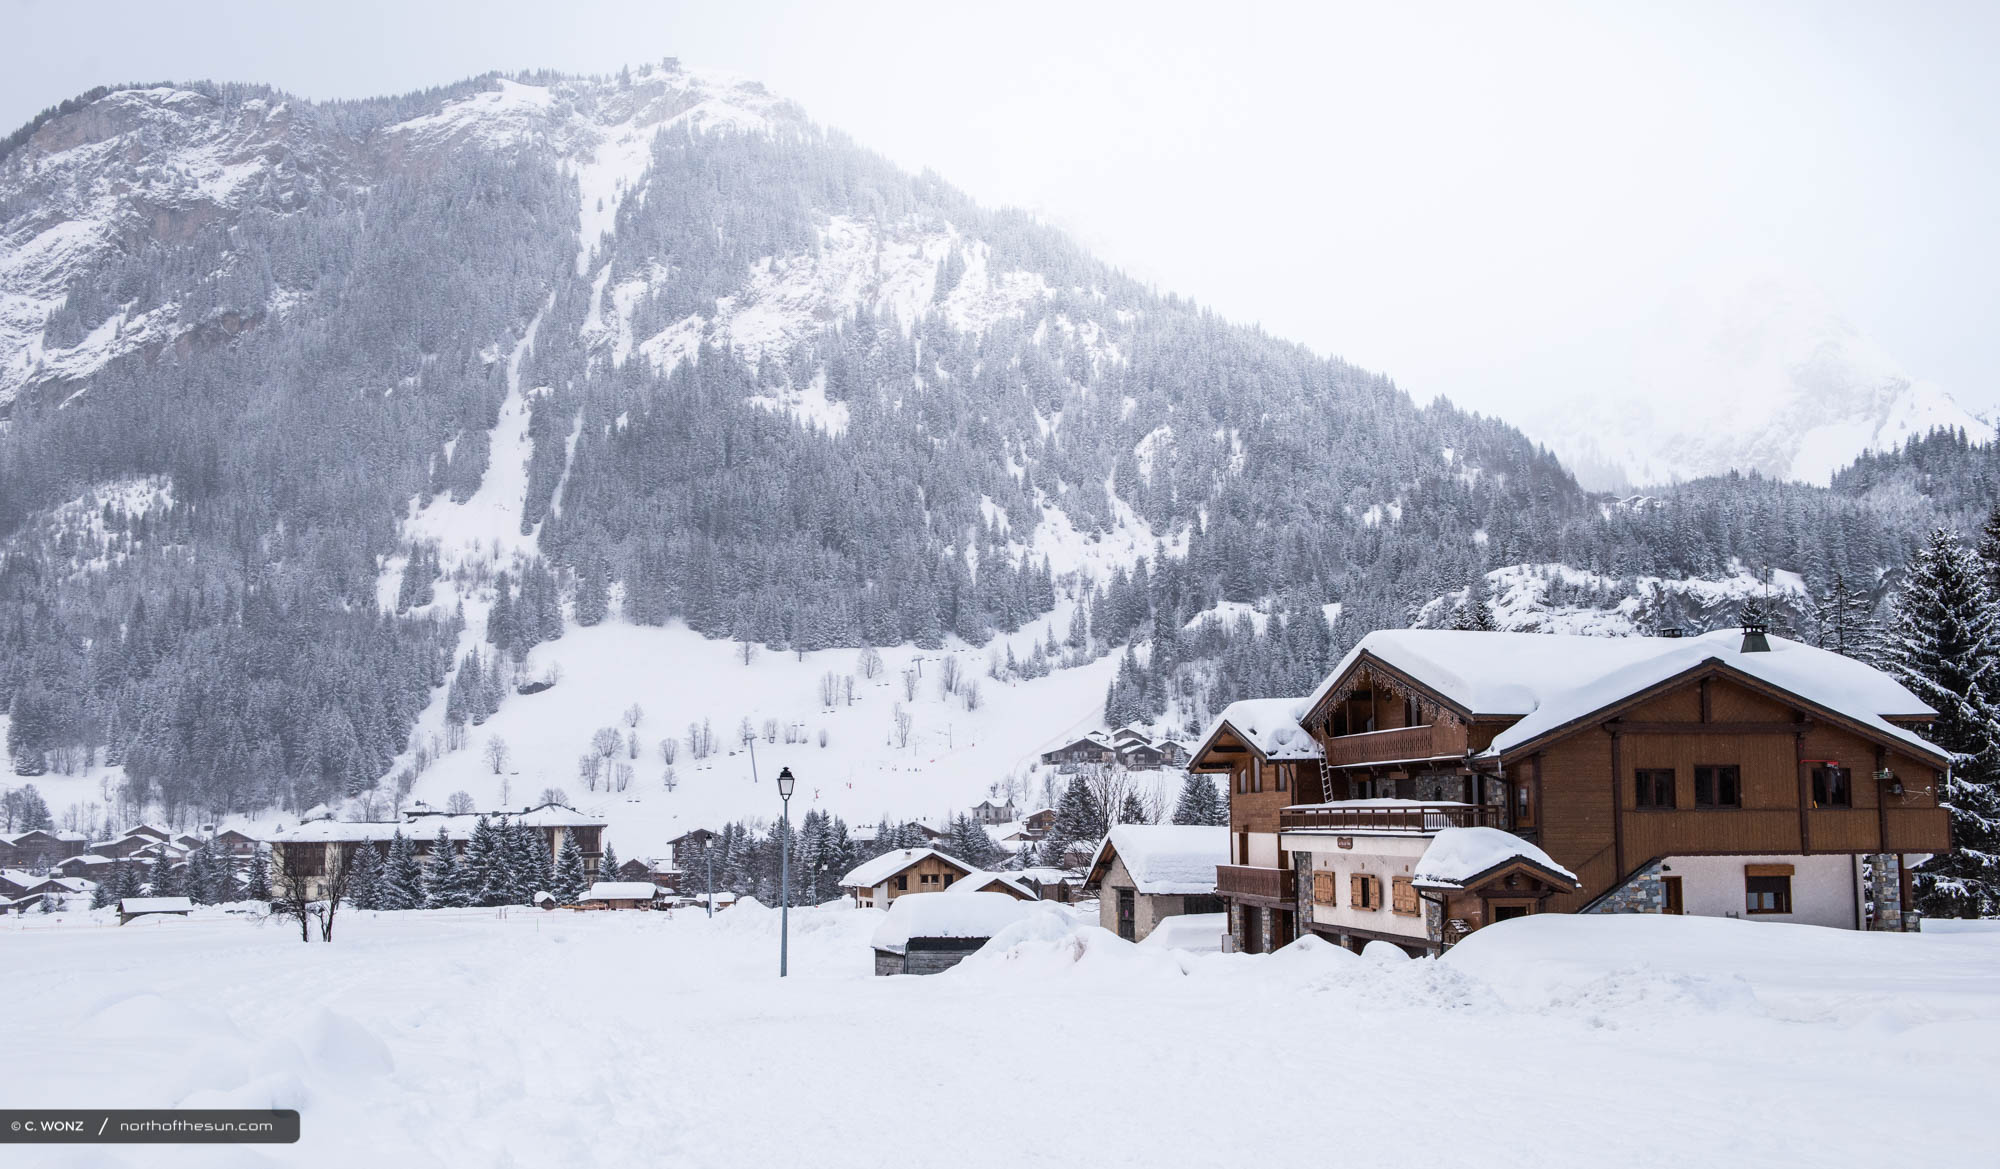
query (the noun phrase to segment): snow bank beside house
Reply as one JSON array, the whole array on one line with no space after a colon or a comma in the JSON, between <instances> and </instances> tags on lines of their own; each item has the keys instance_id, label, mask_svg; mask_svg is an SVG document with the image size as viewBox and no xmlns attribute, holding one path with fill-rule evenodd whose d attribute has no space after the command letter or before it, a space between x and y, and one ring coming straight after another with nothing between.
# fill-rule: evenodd
<instances>
[{"instance_id":1,"label":"snow bank beside house","mask_svg":"<svg viewBox=\"0 0 2000 1169\"><path fill-rule=\"evenodd\" d=\"M1160 921L1148 935L1137 944L1142 947L1172 949L1200 953L1220 952L1223 936L1227 931L1227 913L1222 913L1173 915Z\"/></svg>"}]
</instances>

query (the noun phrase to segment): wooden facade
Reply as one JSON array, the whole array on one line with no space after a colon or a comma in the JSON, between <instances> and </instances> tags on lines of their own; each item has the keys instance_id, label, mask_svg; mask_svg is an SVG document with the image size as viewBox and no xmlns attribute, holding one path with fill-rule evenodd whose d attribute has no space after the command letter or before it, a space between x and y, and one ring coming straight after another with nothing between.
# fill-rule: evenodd
<instances>
[{"instance_id":1,"label":"wooden facade","mask_svg":"<svg viewBox=\"0 0 2000 1169\"><path fill-rule=\"evenodd\" d=\"M1947 814L1936 799L1948 759L1884 729L1874 718L1893 718L1901 729L1921 729L1895 712L1829 710L1715 658L1495 754L1487 750L1519 717L1464 709L1422 681L1364 652L1309 705L1300 702L1299 725L1320 747L1324 762L1272 761L1223 721L1194 754L1190 768L1225 777L1230 803L1231 863L1218 872L1218 891L1238 904L1278 908L1291 897L1309 919L1312 893L1299 889L1291 850L1281 847L1279 833L1433 833L1445 827L1497 826L1533 842L1579 878L1574 890L1543 881L1516 896L1456 894L1445 913L1471 929L1494 918L1495 906L1527 912L1579 910L1625 886L1649 866L1673 857L1936 853L1950 848ZM1383 799L1422 802L1399 806L1310 806ZM1232 913L1232 930L1256 918Z\"/></svg>"}]
</instances>

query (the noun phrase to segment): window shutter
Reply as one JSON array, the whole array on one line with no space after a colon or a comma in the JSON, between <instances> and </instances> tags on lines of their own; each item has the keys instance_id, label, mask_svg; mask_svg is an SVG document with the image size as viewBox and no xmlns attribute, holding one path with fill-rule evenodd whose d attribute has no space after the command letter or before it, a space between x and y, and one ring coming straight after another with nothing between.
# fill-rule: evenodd
<instances>
[{"instance_id":1,"label":"window shutter","mask_svg":"<svg viewBox=\"0 0 2000 1169\"><path fill-rule=\"evenodd\" d=\"M1419 914L1418 898L1411 879L1406 877L1397 877L1392 880L1393 909L1396 914L1410 916Z\"/></svg>"},{"instance_id":2,"label":"window shutter","mask_svg":"<svg viewBox=\"0 0 2000 1169\"><path fill-rule=\"evenodd\" d=\"M1326 871L1318 871L1313 874L1313 899L1315 903L1330 906L1337 906L1337 897L1336 874Z\"/></svg>"}]
</instances>

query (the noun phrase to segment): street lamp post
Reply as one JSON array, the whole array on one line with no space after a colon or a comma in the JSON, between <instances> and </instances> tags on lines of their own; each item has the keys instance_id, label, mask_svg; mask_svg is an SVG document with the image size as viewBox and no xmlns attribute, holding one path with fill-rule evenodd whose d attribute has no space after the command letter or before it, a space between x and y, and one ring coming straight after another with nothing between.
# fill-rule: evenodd
<instances>
[{"instance_id":1,"label":"street lamp post","mask_svg":"<svg viewBox=\"0 0 2000 1169\"><path fill-rule=\"evenodd\" d=\"M789 800L794 792L796 780L787 766L779 773L776 782L781 799L781 932L780 977L786 977L788 972L789 853L789 825L788 812Z\"/></svg>"}]
</instances>

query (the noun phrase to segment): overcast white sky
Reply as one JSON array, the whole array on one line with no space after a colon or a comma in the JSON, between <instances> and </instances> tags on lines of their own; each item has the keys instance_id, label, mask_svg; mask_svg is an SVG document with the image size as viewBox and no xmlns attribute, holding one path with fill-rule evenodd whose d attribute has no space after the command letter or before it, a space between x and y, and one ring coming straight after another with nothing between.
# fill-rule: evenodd
<instances>
[{"instance_id":1,"label":"overcast white sky","mask_svg":"<svg viewBox=\"0 0 2000 1169\"><path fill-rule=\"evenodd\" d=\"M904 165L933 168L983 201L1033 207L1133 274L1284 335L1391 374L1413 392L1508 414L1549 393L1618 392L1617 337L1671 289L1728 284L1771 271L1813 288L1913 374L1939 383L1976 409L2000 405L1992 326L2000 314L2000 77L1990 58L2000 39L2000 4L1668 4L1306 5L1233 13L1230 5L892 2L860 4L469 0L248 5L0 0L0 124L17 125L41 108L100 82L198 78L267 82L314 99L413 90L499 67L598 71L667 55L752 75Z\"/></svg>"}]
</instances>

